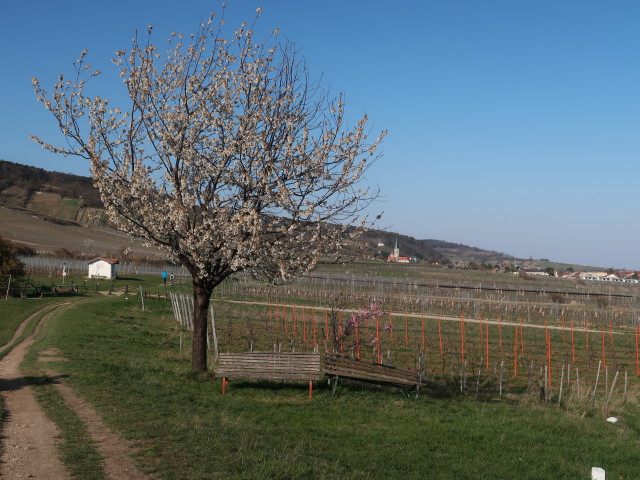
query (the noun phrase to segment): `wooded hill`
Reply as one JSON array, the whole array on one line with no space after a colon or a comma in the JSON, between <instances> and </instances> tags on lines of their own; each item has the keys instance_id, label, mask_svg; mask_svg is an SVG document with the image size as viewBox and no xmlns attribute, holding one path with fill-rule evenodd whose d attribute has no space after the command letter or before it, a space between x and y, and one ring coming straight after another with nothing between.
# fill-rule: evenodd
<instances>
[{"instance_id":1,"label":"wooded hill","mask_svg":"<svg viewBox=\"0 0 640 480\"><path fill-rule=\"evenodd\" d=\"M28 208L37 192L57 194L61 197L80 200L83 207L102 208L102 204L98 191L93 185L90 178L76 175L49 171L39 168L6 161L0 159L0 201L13 205Z\"/></svg>"}]
</instances>

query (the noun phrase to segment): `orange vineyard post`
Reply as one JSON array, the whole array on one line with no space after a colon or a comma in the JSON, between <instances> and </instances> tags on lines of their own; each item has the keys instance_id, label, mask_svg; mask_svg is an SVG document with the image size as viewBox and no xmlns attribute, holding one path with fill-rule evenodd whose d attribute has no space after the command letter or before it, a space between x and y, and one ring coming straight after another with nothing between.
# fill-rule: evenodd
<instances>
[{"instance_id":1,"label":"orange vineyard post","mask_svg":"<svg viewBox=\"0 0 640 480\"><path fill-rule=\"evenodd\" d=\"M521 317L520 322L519 328L520 340L521 354L524 355L524 347L523 332L522 319Z\"/></svg>"},{"instance_id":2,"label":"orange vineyard post","mask_svg":"<svg viewBox=\"0 0 640 480\"><path fill-rule=\"evenodd\" d=\"M586 343L586 347L587 353L589 350L589 332L588 323L588 319L585 318L585 325Z\"/></svg>"},{"instance_id":3,"label":"orange vineyard post","mask_svg":"<svg viewBox=\"0 0 640 480\"><path fill-rule=\"evenodd\" d=\"M461 360L463 364L465 360L465 331L464 314L464 310L462 310L460 324L460 329L461 351Z\"/></svg>"},{"instance_id":4,"label":"orange vineyard post","mask_svg":"<svg viewBox=\"0 0 640 480\"><path fill-rule=\"evenodd\" d=\"M635 332L635 353L636 373L638 375L640 375L639 353L639 338L640 334L637 332Z\"/></svg>"},{"instance_id":5,"label":"orange vineyard post","mask_svg":"<svg viewBox=\"0 0 640 480\"><path fill-rule=\"evenodd\" d=\"M303 340L306 344L307 338L307 329L306 314L306 310L304 306L302 306L302 312L303 332Z\"/></svg>"},{"instance_id":6,"label":"orange vineyard post","mask_svg":"<svg viewBox=\"0 0 640 480\"><path fill-rule=\"evenodd\" d=\"M380 364L381 362L381 353L380 332L380 323L379 319L380 318L376 319L376 337L377 347L376 351L377 355L377 363Z\"/></svg>"},{"instance_id":7,"label":"orange vineyard post","mask_svg":"<svg viewBox=\"0 0 640 480\"><path fill-rule=\"evenodd\" d=\"M551 358L551 345L550 334L548 328L548 324L549 323L545 322L546 345L546 351L548 370L548 388L551 388L552 384Z\"/></svg>"},{"instance_id":8,"label":"orange vineyard post","mask_svg":"<svg viewBox=\"0 0 640 480\"><path fill-rule=\"evenodd\" d=\"M610 341L610 345L613 351L614 348L613 337L612 327L612 323L609 324Z\"/></svg>"},{"instance_id":9,"label":"orange vineyard post","mask_svg":"<svg viewBox=\"0 0 640 480\"><path fill-rule=\"evenodd\" d=\"M293 333L294 341L297 337L297 321L295 304L293 305L292 306L293 328Z\"/></svg>"},{"instance_id":10,"label":"orange vineyard post","mask_svg":"<svg viewBox=\"0 0 640 480\"><path fill-rule=\"evenodd\" d=\"M344 352L343 337L343 325L342 312L338 312L339 326L340 349L341 354L345 353Z\"/></svg>"},{"instance_id":11,"label":"orange vineyard post","mask_svg":"<svg viewBox=\"0 0 640 480\"><path fill-rule=\"evenodd\" d=\"M313 335L313 341L315 347L317 344L316 330L315 311L315 307L312 307L312 315Z\"/></svg>"},{"instance_id":12,"label":"orange vineyard post","mask_svg":"<svg viewBox=\"0 0 640 480\"><path fill-rule=\"evenodd\" d=\"M603 324L602 329L602 362L603 366L606 366L606 361L605 342L605 328Z\"/></svg>"},{"instance_id":13,"label":"orange vineyard post","mask_svg":"<svg viewBox=\"0 0 640 480\"><path fill-rule=\"evenodd\" d=\"M513 351L514 363L514 372L513 376L517 378L517 370L518 348L518 326L514 327L514 347Z\"/></svg>"},{"instance_id":14,"label":"orange vineyard post","mask_svg":"<svg viewBox=\"0 0 640 480\"><path fill-rule=\"evenodd\" d=\"M405 312L405 346L409 347L408 321L408 315L406 311Z\"/></svg>"},{"instance_id":15,"label":"orange vineyard post","mask_svg":"<svg viewBox=\"0 0 640 480\"><path fill-rule=\"evenodd\" d=\"M329 330L328 317L328 313L329 312L325 311L325 332L326 342L329 342Z\"/></svg>"},{"instance_id":16,"label":"orange vineyard post","mask_svg":"<svg viewBox=\"0 0 640 480\"><path fill-rule=\"evenodd\" d=\"M439 346L440 353L442 356L443 352L443 345L441 332L440 313L438 316L438 328Z\"/></svg>"},{"instance_id":17,"label":"orange vineyard post","mask_svg":"<svg viewBox=\"0 0 640 480\"><path fill-rule=\"evenodd\" d=\"M485 336L486 350L485 354L486 362L486 368L488 371L489 367L489 324L487 321L485 324Z\"/></svg>"},{"instance_id":18,"label":"orange vineyard post","mask_svg":"<svg viewBox=\"0 0 640 480\"><path fill-rule=\"evenodd\" d=\"M288 332L288 329L286 321L287 311L287 305L285 301L283 304L282 314L282 318L283 328L285 332Z\"/></svg>"},{"instance_id":19,"label":"orange vineyard post","mask_svg":"<svg viewBox=\"0 0 640 480\"><path fill-rule=\"evenodd\" d=\"M572 320L571 325L571 352L572 364L575 364L575 357L574 338L574 325Z\"/></svg>"}]
</instances>

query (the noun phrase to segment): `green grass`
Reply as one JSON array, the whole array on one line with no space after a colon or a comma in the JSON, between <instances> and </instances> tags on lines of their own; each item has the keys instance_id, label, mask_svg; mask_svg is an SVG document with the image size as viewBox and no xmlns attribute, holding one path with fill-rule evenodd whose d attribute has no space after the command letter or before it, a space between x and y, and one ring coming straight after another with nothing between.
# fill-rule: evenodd
<instances>
[{"instance_id":1,"label":"green grass","mask_svg":"<svg viewBox=\"0 0 640 480\"><path fill-rule=\"evenodd\" d=\"M49 297L41 299L10 299L0 301L0 346L6 345L0 352L0 358L4 356L9 352L13 345L7 345L22 322L32 314L48 306L59 303L64 300L60 298ZM39 319L43 315L39 315L31 322L21 337L16 339L14 344L18 342L31 331Z\"/></svg>"},{"instance_id":2,"label":"green grass","mask_svg":"<svg viewBox=\"0 0 640 480\"><path fill-rule=\"evenodd\" d=\"M178 338L167 301L149 299L144 313L133 299L104 297L56 314L36 350L57 347L68 361L46 365L69 377L69 382L101 412L108 424L141 447L138 462L161 479L237 478L242 479L390 479L423 478L446 479L564 479L587 478L593 465L606 469L608 478L625 479L637 478L637 466L640 461L640 417L634 403L615 413L622 421L614 425L606 423L598 410L569 411L530 400L523 402L490 400L479 402L453 395L437 398L404 396L395 391L362 386L358 384L340 386L335 397L327 386L317 385L312 401L307 399L305 385L232 381L228 395L220 395L220 383L207 375L191 373L188 355L179 355Z\"/></svg>"},{"instance_id":3,"label":"green grass","mask_svg":"<svg viewBox=\"0 0 640 480\"><path fill-rule=\"evenodd\" d=\"M77 295L86 295L90 296L98 292L106 293L113 292L124 292L125 290L131 295L137 295L141 285L144 292L153 296L159 295L164 296L166 292L178 290L187 292L191 292L191 285L190 280L186 282L182 279L176 280L174 286L168 285L165 287L160 276L145 275L131 276L120 276L115 279L110 279L88 278L83 274L69 274L64 280L59 276L53 276L33 274L28 278L34 286L52 287L54 286L60 288L73 286L78 288ZM52 295L47 292L47 296Z\"/></svg>"},{"instance_id":4,"label":"green grass","mask_svg":"<svg viewBox=\"0 0 640 480\"><path fill-rule=\"evenodd\" d=\"M3 345L11 339L15 331L23 320L36 311L45 305L50 304L53 300L47 299L43 301L39 300L12 299L6 300L3 298L0 302L0 345Z\"/></svg>"}]
</instances>

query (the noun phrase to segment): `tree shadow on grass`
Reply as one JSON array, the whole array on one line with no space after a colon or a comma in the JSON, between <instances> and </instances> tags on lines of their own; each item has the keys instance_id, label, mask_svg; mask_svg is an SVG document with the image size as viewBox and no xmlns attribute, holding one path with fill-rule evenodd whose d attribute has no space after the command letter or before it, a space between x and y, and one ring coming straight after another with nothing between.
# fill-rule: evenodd
<instances>
[{"instance_id":1,"label":"tree shadow on grass","mask_svg":"<svg viewBox=\"0 0 640 480\"><path fill-rule=\"evenodd\" d=\"M27 386L39 386L53 384L59 384L64 379L70 377L70 375L57 375L55 376L38 376L36 377L32 376L20 377L4 379L0 379L0 392L12 391L16 391Z\"/></svg>"},{"instance_id":2,"label":"tree shadow on grass","mask_svg":"<svg viewBox=\"0 0 640 480\"><path fill-rule=\"evenodd\" d=\"M24 380L28 386L39 386L60 384L65 379L69 378L71 376L68 374L59 374L52 376L47 375L35 376L25 376ZM0 389L1 387L1 381L0 383Z\"/></svg>"},{"instance_id":3,"label":"tree shadow on grass","mask_svg":"<svg viewBox=\"0 0 640 480\"><path fill-rule=\"evenodd\" d=\"M361 393L373 393L383 395L400 395L406 398L422 397L443 400L474 400L482 402L518 403L517 396L523 392L510 389L509 394L500 395L497 385L481 384L477 396L475 391L476 385L468 385L461 394L459 382L452 381L436 382L427 382L417 390L414 388L408 389L360 381L339 378L337 388L333 386L334 377L313 381L313 394L332 393L336 396ZM308 382L299 382L268 380L254 380L232 379L227 386L227 393L244 392L248 395L254 394L258 397L262 391L266 396L278 395L306 398L308 391ZM220 381L217 388L221 388Z\"/></svg>"},{"instance_id":4,"label":"tree shadow on grass","mask_svg":"<svg viewBox=\"0 0 640 480\"><path fill-rule=\"evenodd\" d=\"M263 391L277 393L281 392L296 393L300 392L301 395L308 390L308 383L279 381L275 380L240 380L242 379L235 380L231 379L227 387L227 391L242 390L249 392L253 390L258 391ZM316 389L316 385L318 382L314 381L314 390Z\"/></svg>"},{"instance_id":5,"label":"tree shadow on grass","mask_svg":"<svg viewBox=\"0 0 640 480\"><path fill-rule=\"evenodd\" d=\"M260 391L283 395L286 394L297 396L306 397L308 393L309 385L308 381L293 382L289 381L267 380L231 380L227 387L227 392L237 391L256 392ZM344 379L339 379L338 388L334 390L333 379L313 380L313 394L329 392L336 394L355 393L364 392L385 394L396 394L405 390L398 388L370 383Z\"/></svg>"}]
</instances>

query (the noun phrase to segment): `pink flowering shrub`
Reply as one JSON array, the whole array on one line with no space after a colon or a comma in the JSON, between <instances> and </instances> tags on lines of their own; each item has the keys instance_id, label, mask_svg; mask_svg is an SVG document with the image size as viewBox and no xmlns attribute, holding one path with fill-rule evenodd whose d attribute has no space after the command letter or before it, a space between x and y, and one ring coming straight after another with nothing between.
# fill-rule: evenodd
<instances>
[{"instance_id":1,"label":"pink flowering shrub","mask_svg":"<svg viewBox=\"0 0 640 480\"><path fill-rule=\"evenodd\" d=\"M382 316L386 316L386 312L383 311L378 304L373 303L367 307L351 313L345 321L339 312L332 312L331 317L331 332L334 343L334 352L338 353L342 353L346 350L358 348L362 345L367 345L375 348L377 343L376 324ZM380 326L380 332L388 330L389 326Z\"/></svg>"}]
</instances>

